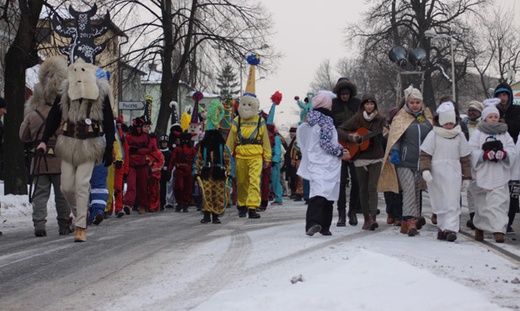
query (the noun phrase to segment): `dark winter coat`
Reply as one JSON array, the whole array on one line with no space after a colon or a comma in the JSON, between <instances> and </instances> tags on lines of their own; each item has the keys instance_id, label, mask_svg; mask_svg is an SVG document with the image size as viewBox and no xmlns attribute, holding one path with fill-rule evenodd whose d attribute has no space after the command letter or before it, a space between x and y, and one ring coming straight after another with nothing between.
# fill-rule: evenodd
<instances>
[{"instance_id":1,"label":"dark winter coat","mask_svg":"<svg viewBox=\"0 0 520 311\"><path fill-rule=\"evenodd\" d=\"M510 86L506 83L501 83L495 88L494 97L498 97L498 93L504 92L508 93L509 97L509 101L505 107L503 107L499 104L497 107L500 113L500 119L504 121L508 126L508 132L513 139L516 144L517 140L520 130L520 106L514 105L513 102L513 97L514 95Z\"/></svg>"},{"instance_id":2,"label":"dark winter coat","mask_svg":"<svg viewBox=\"0 0 520 311\"><path fill-rule=\"evenodd\" d=\"M340 140L347 141L348 132L355 132L363 127L372 132L378 132L380 133L370 139L370 143L367 149L359 152L359 154L354 158L359 159L382 159L384 156L384 151L383 146L384 140L382 132L384 127L386 126L386 118L382 115L378 113L371 121L367 121L363 116L364 106L364 99L360 105L357 113L353 117L346 121L337 128L338 134ZM377 104L374 96L365 93L363 99L367 98L376 103L376 107L374 111L378 111Z\"/></svg>"}]
</instances>

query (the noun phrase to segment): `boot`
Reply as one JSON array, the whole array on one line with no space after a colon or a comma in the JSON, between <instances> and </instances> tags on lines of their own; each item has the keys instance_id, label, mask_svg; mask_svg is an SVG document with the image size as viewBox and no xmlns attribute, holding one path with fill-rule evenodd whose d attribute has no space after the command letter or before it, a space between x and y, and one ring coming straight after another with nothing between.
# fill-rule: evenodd
<instances>
[{"instance_id":1,"label":"boot","mask_svg":"<svg viewBox=\"0 0 520 311\"><path fill-rule=\"evenodd\" d=\"M505 242L504 233L496 232L494 234L495 241L498 243L503 243Z\"/></svg>"},{"instance_id":2,"label":"boot","mask_svg":"<svg viewBox=\"0 0 520 311\"><path fill-rule=\"evenodd\" d=\"M319 224L315 224L311 226L306 232L306 233L308 236L312 236L316 233L321 231L321 226Z\"/></svg>"},{"instance_id":3,"label":"boot","mask_svg":"<svg viewBox=\"0 0 520 311\"><path fill-rule=\"evenodd\" d=\"M412 237L416 235L417 235L418 232L416 224L416 220L415 218L412 218L408 219L408 230L407 232L408 236Z\"/></svg>"},{"instance_id":4,"label":"boot","mask_svg":"<svg viewBox=\"0 0 520 311\"><path fill-rule=\"evenodd\" d=\"M358 223L356 212L356 211L351 208L350 208L348 213L349 223L352 226L356 226Z\"/></svg>"},{"instance_id":5,"label":"boot","mask_svg":"<svg viewBox=\"0 0 520 311\"><path fill-rule=\"evenodd\" d=\"M146 213L146 209L144 207L140 207L138 211L138 214L145 214Z\"/></svg>"},{"instance_id":6,"label":"boot","mask_svg":"<svg viewBox=\"0 0 520 311\"><path fill-rule=\"evenodd\" d=\"M131 207L125 205L123 209L126 215L130 215L131 213Z\"/></svg>"},{"instance_id":7,"label":"boot","mask_svg":"<svg viewBox=\"0 0 520 311\"><path fill-rule=\"evenodd\" d=\"M69 232L70 228L67 226L65 226L61 227L60 225L59 230L59 235L69 235L70 231Z\"/></svg>"},{"instance_id":8,"label":"boot","mask_svg":"<svg viewBox=\"0 0 520 311\"><path fill-rule=\"evenodd\" d=\"M420 216L420 217L416 219L414 217L416 229L419 230L426 224L426 221L424 217L422 216Z\"/></svg>"},{"instance_id":9,"label":"boot","mask_svg":"<svg viewBox=\"0 0 520 311\"><path fill-rule=\"evenodd\" d=\"M239 217L242 218L246 217L247 213L247 207L243 206L237 206L237 208L239 212Z\"/></svg>"},{"instance_id":10,"label":"boot","mask_svg":"<svg viewBox=\"0 0 520 311\"><path fill-rule=\"evenodd\" d=\"M95 225L99 225L104 219L104 217L103 212L99 212L95 217L92 223Z\"/></svg>"},{"instance_id":11,"label":"boot","mask_svg":"<svg viewBox=\"0 0 520 311\"><path fill-rule=\"evenodd\" d=\"M205 224L211 222L210 216L210 212L204 211L203 214L203 219L201 219L200 223Z\"/></svg>"},{"instance_id":12,"label":"boot","mask_svg":"<svg viewBox=\"0 0 520 311\"><path fill-rule=\"evenodd\" d=\"M250 219L257 219L262 217L257 213L255 209L248 209L248 215Z\"/></svg>"},{"instance_id":13,"label":"boot","mask_svg":"<svg viewBox=\"0 0 520 311\"><path fill-rule=\"evenodd\" d=\"M188 209L189 205L188 204L184 204L182 207L182 211L184 212L188 212Z\"/></svg>"},{"instance_id":14,"label":"boot","mask_svg":"<svg viewBox=\"0 0 520 311\"><path fill-rule=\"evenodd\" d=\"M395 220L392 215L387 215L387 218L386 223L389 224L394 224L395 222Z\"/></svg>"},{"instance_id":15,"label":"boot","mask_svg":"<svg viewBox=\"0 0 520 311\"><path fill-rule=\"evenodd\" d=\"M431 223L435 225L437 225L437 215L434 213L432 213L431 219Z\"/></svg>"},{"instance_id":16,"label":"boot","mask_svg":"<svg viewBox=\"0 0 520 311\"><path fill-rule=\"evenodd\" d=\"M34 230L34 233L36 237L44 237L46 236L46 232L45 228L39 228Z\"/></svg>"},{"instance_id":17,"label":"boot","mask_svg":"<svg viewBox=\"0 0 520 311\"><path fill-rule=\"evenodd\" d=\"M400 219L394 219L394 226L401 226L402 222Z\"/></svg>"},{"instance_id":18,"label":"boot","mask_svg":"<svg viewBox=\"0 0 520 311\"><path fill-rule=\"evenodd\" d=\"M475 228L475 240L478 241L483 241L484 239L484 232L481 230L477 228Z\"/></svg>"},{"instance_id":19,"label":"boot","mask_svg":"<svg viewBox=\"0 0 520 311\"><path fill-rule=\"evenodd\" d=\"M178 203L175 209L175 212L181 212L181 210L183 206L182 204Z\"/></svg>"},{"instance_id":20,"label":"boot","mask_svg":"<svg viewBox=\"0 0 520 311\"><path fill-rule=\"evenodd\" d=\"M76 227L74 239L74 242L85 242L86 240L86 228Z\"/></svg>"},{"instance_id":21,"label":"boot","mask_svg":"<svg viewBox=\"0 0 520 311\"><path fill-rule=\"evenodd\" d=\"M446 240L446 232L443 231L439 229L438 231L437 238L439 240Z\"/></svg>"},{"instance_id":22,"label":"boot","mask_svg":"<svg viewBox=\"0 0 520 311\"><path fill-rule=\"evenodd\" d=\"M456 233L452 231L445 231L446 235L446 240L450 242L454 242L457 238Z\"/></svg>"},{"instance_id":23,"label":"boot","mask_svg":"<svg viewBox=\"0 0 520 311\"><path fill-rule=\"evenodd\" d=\"M219 218L219 215L214 213L213 212L212 217L213 221L211 222L214 224L220 224L221 222Z\"/></svg>"},{"instance_id":24,"label":"boot","mask_svg":"<svg viewBox=\"0 0 520 311\"><path fill-rule=\"evenodd\" d=\"M473 222L473 218L475 214L476 213L471 213L469 214L470 218L467 222L466 225L467 227L473 230L475 230L476 227L474 226Z\"/></svg>"},{"instance_id":25,"label":"boot","mask_svg":"<svg viewBox=\"0 0 520 311\"><path fill-rule=\"evenodd\" d=\"M338 209L338 218L337 225L338 227L342 227L346 226L346 210L344 209Z\"/></svg>"},{"instance_id":26,"label":"boot","mask_svg":"<svg viewBox=\"0 0 520 311\"><path fill-rule=\"evenodd\" d=\"M372 225L372 219L369 213L363 213L364 219L364 223L362 227L363 230L369 230Z\"/></svg>"},{"instance_id":27,"label":"boot","mask_svg":"<svg viewBox=\"0 0 520 311\"><path fill-rule=\"evenodd\" d=\"M369 228L370 231L374 231L375 229L379 227L379 226L376 220L376 214L372 214L370 215L371 221L372 222L370 227Z\"/></svg>"},{"instance_id":28,"label":"boot","mask_svg":"<svg viewBox=\"0 0 520 311\"><path fill-rule=\"evenodd\" d=\"M404 219L402 221L401 219L400 233L405 234L407 234L408 230L408 221Z\"/></svg>"}]
</instances>

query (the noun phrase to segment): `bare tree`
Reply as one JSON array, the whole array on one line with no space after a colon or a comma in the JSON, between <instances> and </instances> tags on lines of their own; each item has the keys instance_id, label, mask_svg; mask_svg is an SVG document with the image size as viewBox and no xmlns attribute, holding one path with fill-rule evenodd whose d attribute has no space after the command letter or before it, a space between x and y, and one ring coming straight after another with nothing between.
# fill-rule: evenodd
<instances>
[{"instance_id":1,"label":"bare tree","mask_svg":"<svg viewBox=\"0 0 520 311\"><path fill-rule=\"evenodd\" d=\"M8 48L5 58L5 76L4 93L9 109L5 119L4 151L5 161L5 184L4 193L9 194L27 194L27 178L24 157L24 146L18 136L18 130L23 120L23 109L25 101L25 82L26 78L25 71L36 64L38 59L36 48L37 44L36 39L37 25L42 8L47 2L43 0L20 0L16 1L7 1L0 17L8 32Z\"/></svg>"},{"instance_id":2,"label":"bare tree","mask_svg":"<svg viewBox=\"0 0 520 311\"><path fill-rule=\"evenodd\" d=\"M410 50L420 47L424 48L427 54L426 58L432 61L422 69L424 73L424 83L423 94L426 104L431 107L435 106L434 88L432 82L432 75L444 68L451 68L445 64L450 62L451 56L449 50L445 44L435 45L425 36L425 32L431 29L440 34L447 34L454 38L455 53L457 64L456 79L464 76L466 72L465 66L467 59L467 54L460 51L465 47L462 43L466 41L469 27L466 23L467 18L474 15L478 15L479 9L488 4L489 0L371 0L372 6L361 23L349 25L346 29L348 42L355 40L364 48L365 59L378 59L377 63L389 62L387 58L388 52L392 47L400 45ZM388 75L387 79L395 79L399 70L395 65L394 77ZM436 48L434 57L430 58L433 48ZM452 75L446 75L447 79Z\"/></svg>"},{"instance_id":3,"label":"bare tree","mask_svg":"<svg viewBox=\"0 0 520 311\"><path fill-rule=\"evenodd\" d=\"M333 77L333 69L330 63L330 59L327 59L322 61L322 62L317 69L314 76L314 79L309 86L311 90L317 91L320 90L332 90L338 77Z\"/></svg>"},{"instance_id":4,"label":"bare tree","mask_svg":"<svg viewBox=\"0 0 520 311\"><path fill-rule=\"evenodd\" d=\"M496 83L495 79L488 78L492 75L498 75L498 82L505 82L510 84L515 81L515 74L520 68L519 58L520 54L520 27L516 26L513 11L508 11L503 8L499 7L494 9L490 15L491 18L482 18L476 23L475 40L468 43L471 51L475 56L472 60L472 65L479 73L483 96L487 97L492 95L487 92L490 88L495 87L490 83Z\"/></svg>"},{"instance_id":5,"label":"bare tree","mask_svg":"<svg viewBox=\"0 0 520 311\"><path fill-rule=\"evenodd\" d=\"M114 20L122 20L123 30L136 39L127 46L126 62L135 63L138 68L158 58L162 66L161 97L156 131L160 133L165 132L171 112L170 102L177 99L179 85L181 80L198 88L204 83L210 88L215 86L209 84L207 77L213 77L218 61L218 55L215 46L241 69L246 55L267 46L271 25L270 18L266 11L253 1L237 0L186 0L174 1L170 0L148 1L117 0L108 4ZM132 16L146 17L139 22Z\"/></svg>"}]
</instances>

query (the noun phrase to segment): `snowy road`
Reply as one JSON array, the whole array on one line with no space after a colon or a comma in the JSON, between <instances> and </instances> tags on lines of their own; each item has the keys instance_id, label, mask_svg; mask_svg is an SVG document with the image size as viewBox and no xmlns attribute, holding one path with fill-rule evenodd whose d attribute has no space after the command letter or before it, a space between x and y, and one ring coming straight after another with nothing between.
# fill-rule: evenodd
<instances>
[{"instance_id":1,"label":"snowy road","mask_svg":"<svg viewBox=\"0 0 520 311\"><path fill-rule=\"evenodd\" d=\"M520 272L518 262L462 235L455 243L436 241L436 227L430 224L421 230L421 235L411 238L399 233L399 229L385 224L386 214L379 217L380 228L373 232L362 231L360 227L331 228L333 237L316 236L309 238L304 233L305 205L301 202L287 202L282 206L268 209L259 220L240 219L234 208L229 209L221 225L199 224L201 216L191 208L189 213L166 212L142 215L133 214L119 219L112 218L89 228L86 243L72 243L72 236L58 236L53 214L50 210L47 238L34 238L30 216L5 230L0 240L0 298L2 310L260 310L403 310L399 302L406 298L407 304L418 304L420 310L501 310L505 308L520 311ZM301 274L305 280L292 285L290 279Z\"/></svg>"}]
</instances>

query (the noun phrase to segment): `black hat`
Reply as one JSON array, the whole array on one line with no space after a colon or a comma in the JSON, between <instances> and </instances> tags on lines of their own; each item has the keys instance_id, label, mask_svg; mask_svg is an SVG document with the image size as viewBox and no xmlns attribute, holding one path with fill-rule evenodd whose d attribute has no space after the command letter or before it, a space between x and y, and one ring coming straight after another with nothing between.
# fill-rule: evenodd
<instances>
[{"instance_id":1,"label":"black hat","mask_svg":"<svg viewBox=\"0 0 520 311\"><path fill-rule=\"evenodd\" d=\"M4 98L0 97L0 108L6 108L7 104L7 103Z\"/></svg>"}]
</instances>

